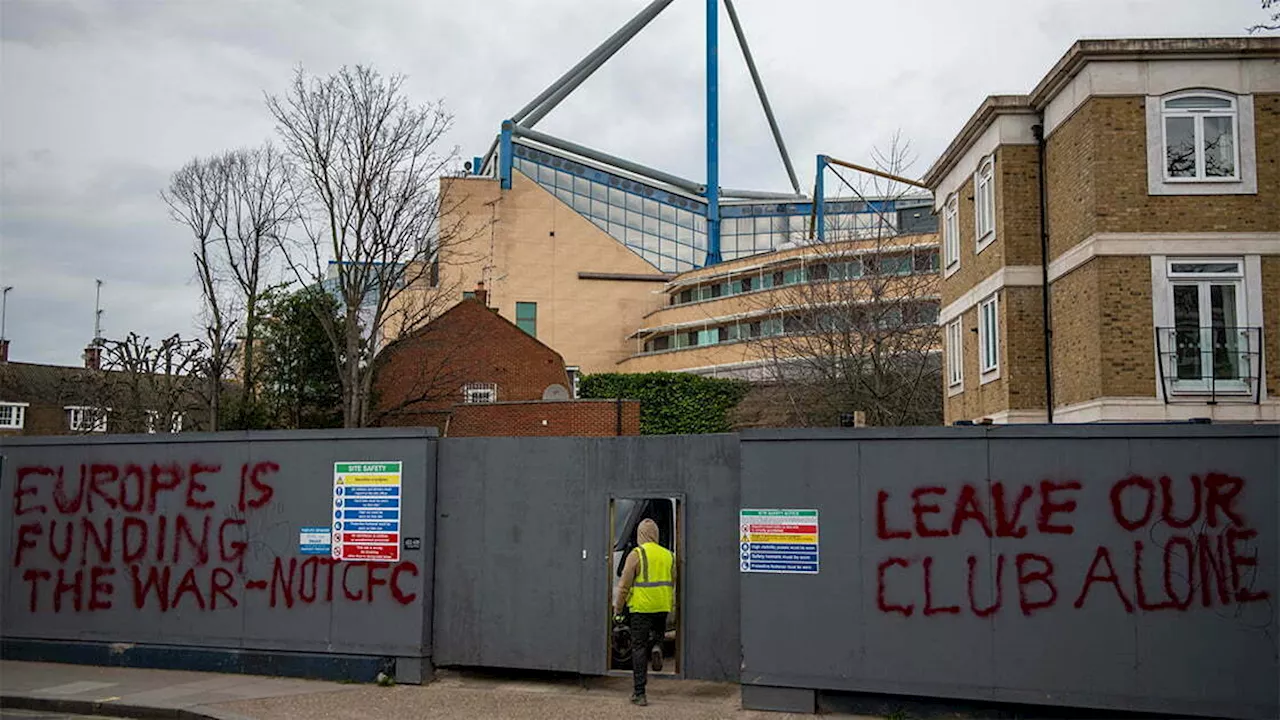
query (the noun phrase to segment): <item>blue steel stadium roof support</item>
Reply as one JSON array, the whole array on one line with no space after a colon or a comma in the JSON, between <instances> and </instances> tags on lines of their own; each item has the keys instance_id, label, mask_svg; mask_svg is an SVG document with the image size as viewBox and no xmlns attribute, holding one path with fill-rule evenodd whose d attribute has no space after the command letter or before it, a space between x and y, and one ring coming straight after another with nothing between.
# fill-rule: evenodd
<instances>
[{"instance_id":1,"label":"blue steel stadium roof support","mask_svg":"<svg viewBox=\"0 0 1280 720\"><path fill-rule=\"evenodd\" d=\"M810 239L813 239L816 231L816 237L819 242L825 242L824 215L825 217L824 174L827 158L824 154L817 155L813 212L810 230Z\"/></svg>"},{"instance_id":2,"label":"blue steel stadium roof support","mask_svg":"<svg viewBox=\"0 0 1280 720\"><path fill-rule=\"evenodd\" d=\"M607 61L670 4L674 0L654 0L654 1L537 97L511 118L519 125L531 128L544 117Z\"/></svg>"},{"instance_id":3,"label":"blue steel stadium roof support","mask_svg":"<svg viewBox=\"0 0 1280 720\"><path fill-rule=\"evenodd\" d=\"M605 153L550 135L515 124L512 130L513 134L563 151L568 152L662 182L695 195L703 194L705 187L695 182Z\"/></svg>"},{"instance_id":4,"label":"blue steel stadium roof support","mask_svg":"<svg viewBox=\"0 0 1280 720\"><path fill-rule=\"evenodd\" d=\"M795 194L799 196L803 194L796 174L787 150L779 127L770 104L762 81L750 50L747 41L732 0L724 0L725 6L766 117L768 121L771 131Z\"/></svg>"},{"instance_id":5,"label":"blue steel stadium roof support","mask_svg":"<svg viewBox=\"0 0 1280 720\"><path fill-rule=\"evenodd\" d=\"M517 123L531 128L535 123L526 122L527 115L542 105L563 86L568 86L568 90L542 114L538 115L539 119L558 104L570 92L579 85L633 37L670 4L673 0L654 0L647 7L620 28L565 73L511 117Z\"/></svg>"},{"instance_id":6,"label":"blue steel stadium roof support","mask_svg":"<svg viewBox=\"0 0 1280 720\"><path fill-rule=\"evenodd\" d=\"M707 201L707 251L703 266L715 265L722 261L721 246L721 226L719 208L719 151L718 62L718 16L719 6L717 0L706 0L706 137L707 173L705 194Z\"/></svg>"},{"instance_id":7,"label":"blue steel stadium roof support","mask_svg":"<svg viewBox=\"0 0 1280 720\"><path fill-rule=\"evenodd\" d=\"M815 180L814 201L809 234L810 240L816 238L820 243L825 241L824 217L825 213L824 180L825 170L832 165L844 167L868 174L904 184L929 190L929 188L921 182L890 173L820 154L817 157ZM865 201L867 199L841 175L836 172L838 178Z\"/></svg>"},{"instance_id":8,"label":"blue steel stadium roof support","mask_svg":"<svg viewBox=\"0 0 1280 720\"><path fill-rule=\"evenodd\" d=\"M654 0L651 4L626 23L603 43L585 57L510 118L516 125L524 122L529 114L543 104L564 85L572 81L572 86L566 91L558 96L533 122L535 122L548 112L632 38L659 13L674 0ZM488 167L501 142L501 138L497 137L483 157L482 166L475 169L477 173L481 172ZM533 123L526 123L531 127Z\"/></svg>"}]
</instances>

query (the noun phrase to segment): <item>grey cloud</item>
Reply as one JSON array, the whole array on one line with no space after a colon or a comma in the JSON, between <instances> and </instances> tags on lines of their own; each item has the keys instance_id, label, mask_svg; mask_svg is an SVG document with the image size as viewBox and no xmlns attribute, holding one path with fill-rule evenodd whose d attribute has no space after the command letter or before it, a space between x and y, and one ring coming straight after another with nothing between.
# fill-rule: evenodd
<instances>
[{"instance_id":1,"label":"grey cloud","mask_svg":"<svg viewBox=\"0 0 1280 720\"><path fill-rule=\"evenodd\" d=\"M502 121L640 9L646 0L494 0L470 3L326 0L169 0L0 0L0 78L6 98L0 106L0 283L17 286L10 296L9 330L17 358L74 363L91 330L94 276L107 281L108 329L156 335L191 331L198 306L185 236L157 197L170 172L190 157L262 142L273 134L262 93L281 92L297 65L319 74L357 62L407 76L406 90L423 102L443 96L457 119L449 140L466 157L485 151ZM867 4L835 0L738 0L737 5L804 187L812 184L813 156L819 152L864 162L900 129L920 156L912 174L922 173L987 94L1026 91L1079 36L1238 34L1257 17L1256 3L1189 0L989 0ZM548 132L695 179L703 178L703 2L679 0L542 123ZM784 190L788 187L727 21L722 26L722 181L725 186Z\"/></svg>"},{"instance_id":2,"label":"grey cloud","mask_svg":"<svg viewBox=\"0 0 1280 720\"><path fill-rule=\"evenodd\" d=\"M82 37L89 29L88 17L76 6L66 3L52 3L39 0L9 0L0 5L0 41L36 45L51 45Z\"/></svg>"}]
</instances>

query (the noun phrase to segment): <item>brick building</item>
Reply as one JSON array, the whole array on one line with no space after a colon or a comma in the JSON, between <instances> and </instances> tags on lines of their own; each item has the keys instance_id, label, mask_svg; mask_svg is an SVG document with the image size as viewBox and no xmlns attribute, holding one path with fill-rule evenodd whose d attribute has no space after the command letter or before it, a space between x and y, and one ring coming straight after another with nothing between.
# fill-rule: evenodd
<instances>
[{"instance_id":1,"label":"brick building","mask_svg":"<svg viewBox=\"0 0 1280 720\"><path fill-rule=\"evenodd\" d=\"M573 384L561 355L534 337L537 329L526 320L522 326L513 323L488 306L489 297L482 284L466 298L420 329L397 339L378 354L373 382L374 422L384 426L434 426L448 436L516 435L589 435L639 434L639 411L637 403L589 402L573 400Z\"/></svg>"},{"instance_id":2,"label":"brick building","mask_svg":"<svg viewBox=\"0 0 1280 720\"><path fill-rule=\"evenodd\" d=\"M925 176L941 219L943 246L940 323L944 326L946 419L1009 422L1163 421L1196 418L1248 422L1280 420L1280 365L1275 364L1280 342L1280 38L1082 41L1075 44L1029 95L988 97Z\"/></svg>"},{"instance_id":3,"label":"brick building","mask_svg":"<svg viewBox=\"0 0 1280 720\"><path fill-rule=\"evenodd\" d=\"M100 369L101 347L93 345L86 347L84 367L50 365L9 361L9 340L0 341L0 436L33 436L82 434L179 432L198 428L199 418L194 409L197 399L183 390L182 379L169 376L127 375L118 371Z\"/></svg>"}]
</instances>

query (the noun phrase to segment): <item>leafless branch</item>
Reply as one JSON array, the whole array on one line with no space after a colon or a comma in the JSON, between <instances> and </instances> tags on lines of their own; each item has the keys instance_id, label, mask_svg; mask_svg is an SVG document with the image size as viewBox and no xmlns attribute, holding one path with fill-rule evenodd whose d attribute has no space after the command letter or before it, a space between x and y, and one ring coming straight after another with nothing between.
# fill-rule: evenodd
<instances>
[{"instance_id":1,"label":"leafless branch","mask_svg":"<svg viewBox=\"0 0 1280 720\"><path fill-rule=\"evenodd\" d=\"M1252 26L1247 29L1250 34L1254 33L1280 30L1280 13L1271 9L1280 5L1280 0L1261 0L1261 6L1263 10L1271 10L1270 15L1268 20Z\"/></svg>"},{"instance_id":2,"label":"leafless branch","mask_svg":"<svg viewBox=\"0 0 1280 720\"><path fill-rule=\"evenodd\" d=\"M83 412L82 431L108 423L110 431L130 433L176 432L193 427L191 413L204 405L200 392L201 372L207 364L206 345L198 339L183 339L176 334L153 344L150 338L131 333L121 340L103 340L100 346L101 364L98 371L86 376L87 387L81 389L88 406Z\"/></svg>"},{"instance_id":3,"label":"leafless branch","mask_svg":"<svg viewBox=\"0 0 1280 720\"><path fill-rule=\"evenodd\" d=\"M160 194L169 207L174 220L184 225L191 232L194 243L193 256L202 295L203 331L209 351L202 373L207 381L208 411L208 430L218 430L221 408L221 387L229 365L230 345L234 330L234 320L229 311L230 298L225 285L225 266L219 254L220 245L217 236L217 219L224 211L228 194L228 177L216 160L194 159L172 175L169 187Z\"/></svg>"},{"instance_id":4,"label":"leafless branch","mask_svg":"<svg viewBox=\"0 0 1280 720\"><path fill-rule=\"evenodd\" d=\"M854 213L828 213L825 226L826 243L803 246L799 283L780 276L771 284L778 289L760 295L754 312L761 320L760 339L754 344L768 368L774 396L791 408L789 422L832 425L844 413L862 411L873 426L939 423L941 415L937 278L938 254L936 236L899 235L891 206L911 192L911 187L876 177L856 183L837 170L836 176L856 200ZM901 176L912 160L909 146L896 136L887 149L872 154L878 169Z\"/></svg>"},{"instance_id":5,"label":"leafless branch","mask_svg":"<svg viewBox=\"0 0 1280 720\"><path fill-rule=\"evenodd\" d=\"M322 285L340 301L340 319L321 314L342 381L345 427L369 424L373 357L387 341L439 314L459 296L440 287L440 263L449 257L448 248L457 242L462 215L451 212L458 202L441 189L439 181L457 161L456 150L441 151L438 146L453 120L440 103L416 107L407 100L400 75L385 78L369 68L356 66L325 77L312 77L299 70L285 95L268 97L267 104L293 169L292 184L300 214L301 239L280 244L288 267L304 286Z\"/></svg>"}]
</instances>

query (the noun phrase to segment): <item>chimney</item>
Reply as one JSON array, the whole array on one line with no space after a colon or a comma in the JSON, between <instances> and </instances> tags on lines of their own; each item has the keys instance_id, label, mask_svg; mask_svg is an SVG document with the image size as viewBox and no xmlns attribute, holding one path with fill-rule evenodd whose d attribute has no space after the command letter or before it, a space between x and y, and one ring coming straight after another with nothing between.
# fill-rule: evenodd
<instances>
[{"instance_id":1,"label":"chimney","mask_svg":"<svg viewBox=\"0 0 1280 720\"><path fill-rule=\"evenodd\" d=\"M9 349L10 341L7 339L0 339L0 364L7 363L9 358Z\"/></svg>"},{"instance_id":2,"label":"chimney","mask_svg":"<svg viewBox=\"0 0 1280 720\"><path fill-rule=\"evenodd\" d=\"M483 281L477 283L475 294L475 299L483 306L487 307L487 292Z\"/></svg>"},{"instance_id":3,"label":"chimney","mask_svg":"<svg viewBox=\"0 0 1280 720\"><path fill-rule=\"evenodd\" d=\"M102 348L96 341L85 348L84 353L84 363L86 368L92 370L97 370L101 369L101 360Z\"/></svg>"}]
</instances>

